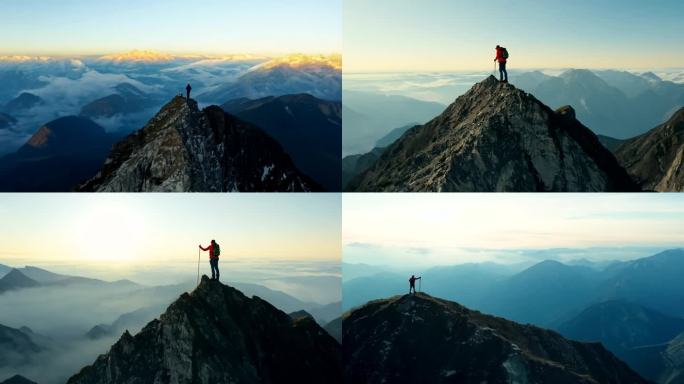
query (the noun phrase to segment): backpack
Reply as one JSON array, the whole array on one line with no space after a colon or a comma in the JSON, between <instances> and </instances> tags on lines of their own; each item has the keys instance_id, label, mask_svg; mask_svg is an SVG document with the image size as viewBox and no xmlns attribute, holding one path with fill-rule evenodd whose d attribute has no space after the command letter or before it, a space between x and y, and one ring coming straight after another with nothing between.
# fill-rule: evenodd
<instances>
[{"instance_id":1,"label":"backpack","mask_svg":"<svg viewBox=\"0 0 684 384\"><path fill-rule=\"evenodd\" d=\"M503 53L502 51L502 56L504 59L508 59L509 58L509 54L506 48L504 47L502 47Z\"/></svg>"},{"instance_id":2,"label":"backpack","mask_svg":"<svg viewBox=\"0 0 684 384\"><path fill-rule=\"evenodd\" d=\"M214 243L213 250L213 256L218 257L220 254L220 247L218 243Z\"/></svg>"}]
</instances>

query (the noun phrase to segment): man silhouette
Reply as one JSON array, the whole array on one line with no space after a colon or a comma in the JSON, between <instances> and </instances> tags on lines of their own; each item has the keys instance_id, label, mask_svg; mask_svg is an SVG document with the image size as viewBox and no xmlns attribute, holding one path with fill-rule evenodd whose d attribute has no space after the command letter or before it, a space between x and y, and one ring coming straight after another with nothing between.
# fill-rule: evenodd
<instances>
[{"instance_id":1,"label":"man silhouette","mask_svg":"<svg viewBox=\"0 0 684 384\"><path fill-rule=\"evenodd\" d=\"M219 244L214 241L216 240L211 240L211 244L206 248L199 245L199 248L203 251L209 251L210 263L211 270L212 274L212 280L219 280L219 276L220 276L218 264L220 252L220 248Z\"/></svg>"},{"instance_id":2,"label":"man silhouette","mask_svg":"<svg viewBox=\"0 0 684 384\"><path fill-rule=\"evenodd\" d=\"M186 89L187 97L185 97L189 100L190 99L190 95L192 88L190 84L188 83L186 87Z\"/></svg>"},{"instance_id":3,"label":"man silhouette","mask_svg":"<svg viewBox=\"0 0 684 384\"><path fill-rule=\"evenodd\" d=\"M409 294L413 293L414 295L416 292L415 285L415 281L421 279L421 277L415 277L413 274L409 280L410 286Z\"/></svg>"}]
</instances>

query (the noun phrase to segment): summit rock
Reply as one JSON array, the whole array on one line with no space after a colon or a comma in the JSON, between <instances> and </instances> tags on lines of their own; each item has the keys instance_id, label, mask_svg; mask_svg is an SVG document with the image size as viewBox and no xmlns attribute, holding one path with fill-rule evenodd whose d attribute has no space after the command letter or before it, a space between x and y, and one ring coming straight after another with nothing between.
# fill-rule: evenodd
<instances>
[{"instance_id":1,"label":"summit rock","mask_svg":"<svg viewBox=\"0 0 684 384\"><path fill-rule=\"evenodd\" d=\"M648 383L599 343L586 343L568 340L555 332L530 325L524 325L468 309L456 303L419 293L374 301L353 310L343 316L343 346L345 382L357 383L498 383Z\"/></svg>"},{"instance_id":2,"label":"summit rock","mask_svg":"<svg viewBox=\"0 0 684 384\"><path fill-rule=\"evenodd\" d=\"M102 355L93 363L68 380L67 384L155 383L199 384L222 383L342 383L342 366L340 345L310 317L291 317L258 297L248 298L239 291L203 276L201 283L192 293L185 293L171 305L159 318L149 323L136 336L125 332L106 354Z\"/></svg>"},{"instance_id":3,"label":"summit rock","mask_svg":"<svg viewBox=\"0 0 684 384\"><path fill-rule=\"evenodd\" d=\"M568 106L554 111L531 95L510 84L499 82L491 75L457 99L442 114L425 124L411 128L383 152L382 156L368 169L350 182L345 189L352 191L469 191L477 192L496 191L635 191L639 188L619 164L611 152L604 148L592 132L575 118L574 109Z\"/></svg>"},{"instance_id":4,"label":"summit rock","mask_svg":"<svg viewBox=\"0 0 684 384\"><path fill-rule=\"evenodd\" d=\"M278 142L257 127L226 113L218 106L210 106L200 111L196 102L177 96L167 104L143 128L127 137L115 145L97 176L78 187L82 191L117 192L205 192L240 191L268 192L283 191L293 192L319 190L318 185L300 172Z\"/></svg>"}]
</instances>

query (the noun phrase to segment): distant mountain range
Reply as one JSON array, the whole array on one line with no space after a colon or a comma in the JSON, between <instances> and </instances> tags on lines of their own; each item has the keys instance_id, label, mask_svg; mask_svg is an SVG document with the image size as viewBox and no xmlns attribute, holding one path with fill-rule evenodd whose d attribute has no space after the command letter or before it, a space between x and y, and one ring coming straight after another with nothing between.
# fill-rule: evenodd
<instances>
[{"instance_id":1,"label":"distant mountain range","mask_svg":"<svg viewBox=\"0 0 684 384\"><path fill-rule=\"evenodd\" d=\"M341 191L340 175L342 127L341 102L322 100L308 94L273 96L255 100L244 98L228 101L221 106L223 110L245 121L255 124L279 142L291 157L298 169L312 178L328 191Z\"/></svg>"},{"instance_id":2,"label":"distant mountain range","mask_svg":"<svg viewBox=\"0 0 684 384\"><path fill-rule=\"evenodd\" d=\"M171 96L183 93L187 82L193 86L193 96L216 93L217 98L210 100L201 98L201 102L219 104L235 98L248 97L253 99L291 94L308 93L325 100L341 101L341 60L339 55L293 55L278 57L247 55L209 56L177 56L151 51L135 51L100 57L58 58L42 57L14 57L0 56L0 82L4 85L0 92L0 112L17 121L12 124L12 130L4 132L0 141L0 155L13 152L26 141L27 136L34 132L37 126L64 116L81 116L91 118L110 132L127 134L141 127ZM0 122L0 130L4 130L5 123Z\"/></svg>"},{"instance_id":3,"label":"distant mountain range","mask_svg":"<svg viewBox=\"0 0 684 384\"><path fill-rule=\"evenodd\" d=\"M13 99L8 102L2 109L6 113L16 115L21 114L28 110L44 103L45 101L41 98L31 93L23 92Z\"/></svg>"},{"instance_id":4,"label":"distant mountain range","mask_svg":"<svg viewBox=\"0 0 684 384\"><path fill-rule=\"evenodd\" d=\"M663 80L651 72L639 74L624 71L571 69L557 76L547 75L539 71L526 73L511 77L511 81L520 88L532 93L543 102L553 108L558 108L565 105L572 105L577 112L577 118L596 133L621 139L631 138L644 132L669 118L674 112L684 106L684 85Z\"/></svg>"},{"instance_id":5,"label":"distant mountain range","mask_svg":"<svg viewBox=\"0 0 684 384\"><path fill-rule=\"evenodd\" d=\"M126 332L110 350L68 380L69 384L85 383L154 382L161 380L172 382L214 383L223 382L248 383L254 382L267 383L295 382L302 383L342 383L342 357L339 343L329 335L308 316L291 317L259 298L248 298L239 291L203 276L201 284L190 294L184 294L170 306L160 318L149 323L135 337Z\"/></svg>"},{"instance_id":6,"label":"distant mountain range","mask_svg":"<svg viewBox=\"0 0 684 384\"><path fill-rule=\"evenodd\" d=\"M141 288L143 287L129 280L120 280L112 282L108 282L100 280L76 276L72 276L56 274L43 269L28 266L21 268L13 268L5 274L0 273L0 294L6 292L19 290L27 288L68 286L74 284L85 284L101 286L107 286L123 288Z\"/></svg>"},{"instance_id":7,"label":"distant mountain range","mask_svg":"<svg viewBox=\"0 0 684 384\"><path fill-rule=\"evenodd\" d=\"M45 347L40 345L34 339L32 332L28 329L17 329L5 326L0 324L0 367L14 366L17 365L28 364L35 355L45 350Z\"/></svg>"},{"instance_id":8,"label":"distant mountain range","mask_svg":"<svg viewBox=\"0 0 684 384\"><path fill-rule=\"evenodd\" d=\"M34 192L49 191L71 191L75 186L93 176L103 163L109 150L119 136L105 132L104 128L87 118L72 116L67 116L49 122L38 129L25 144L14 153L0 157L0 191Z\"/></svg>"},{"instance_id":9,"label":"distant mountain range","mask_svg":"<svg viewBox=\"0 0 684 384\"><path fill-rule=\"evenodd\" d=\"M418 382L441 383L453 382L466 383L496 382L531 383L648 383L644 379L600 345L567 340L555 332L472 311L458 304L421 293L415 295L397 296L370 302L345 314L343 318L343 346L345 383L413 383Z\"/></svg>"},{"instance_id":10,"label":"distant mountain range","mask_svg":"<svg viewBox=\"0 0 684 384\"><path fill-rule=\"evenodd\" d=\"M28 277L16 269L12 269L12 270L0 279L0 294L9 291L27 288L36 287L40 285L38 282Z\"/></svg>"},{"instance_id":11,"label":"distant mountain range","mask_svg":"<svg viewBox=\"0 0 684 384\"><path fill-rule=\"evenodd\" d=\"M684 271L684 249L674 249L641 259L597 265L582 263L563 263L547 260L519 271L515 268L491 263L458 265L446 267L435 267L422 273L423 290L447 299L467 303L469 307L522 323L529 323L556 330L570 339L595 342L599 342L643 376L659 383L677 383L676 379L684 367L684 361L672 356L680 356L684 329L684 312L680 304L684 298L684 292L679 277ZM362 276L343 282L343 306L346 311L370 301L408 292L408 277L381 269L368 276Z\"/></svg>"},{"instance_id":12,"label":"distant mountain range","mask_svg":"<svg viewBox=\"0 0 684 384\"><path fill-rule=\"evenodd\" d=\"M298 55L294 55L281 58L277 58L254 67L233 81L218 85L199 95L198 100L203 101L217 103L222 101L240 98L258 99L263 97L307 93L324 100L338 101L342 100L341 87L341 55L320 55L316 56Z\"/></svg>"},{"instance_id":13,"label":"distant mountain range","mask_svg":"<svg viewBox=\"0 0 684 384\"><path fill-rule=\"evenodd\" d=\"M408 97L393 95L387 95L370 92L345 90L343 96L343 119L344 123L342 151L344 156L362 154L378 146L384 147L390 144L384 138L397 128L409 125L415 122L422 123L426 122L444 110L445 106L439 103L422 101Z\"/></svg>"},{"instance_id":14,"label":"distant mountain range","mask_svg":"<svg viewBox=\"0 0 684 384\"><path fill-rule=\"evenodd\" d=\"M542 261L520 271L496 264L468 264L434 268L424 272L423 286L430 292L437 292L445 299L468 303L470 307L521 322L527 322L543 326L555 326L575 316L590 305L610 300L625 300L674 317L684 317L684 310L679 304L684 298L684 291L679 283L679 275L684 272L684 249L673 249L651 256L630 261L614 263L599 269L581 265L570 265L550 260ZM391 296L408 291L407 277L391 272L378 271L371 275L343 281L343 308L347 310L375 298Z\"/></svg>"},{"instance_id":15,"label":"distant mountain range","mask_svg":"<svg viewBox=\"0 0 684 384\"><path fill-rule=\"evenodd\" d=\"M684 319L680 317L671 317L636 304L621 300L612 300L590 306L574 318L560 325L558 329L564 336L578 340L600 342L643 376L656 382L664 384L676 383L683 379L684 362L681 358L681 348L684 337Z\"/></svg>"},{"instance_id":16,"label":"distant mountain range","mask_svg":"<svg viewBox=\"0 0 684 384\"><path fill-rule=\"evenodd\" d=\"M553 111L533 97L509 84L499 83L492 75L459 98L440 115L424 125L411 128L385 150L375 163L365 171L353 177L344 189L350 191L593 191L638 191L637 185L592 132L576 119L575 112L570 106Z\"/></svg>"},{"instance_id":17,"label":"distant mountain range","mask_svg":"<svg viewBox=\"0 0 684 384\"><path fill-rule=\"evenodd\" d=\"M119 115L125 115L142 111L158 104L159 100L148 95L129 83L121 83L114 87L115 93L95 100L87 104L82 107L79 115L84 117L93 119L102 118L110 118Z\"/></svg>"}]
</instances>

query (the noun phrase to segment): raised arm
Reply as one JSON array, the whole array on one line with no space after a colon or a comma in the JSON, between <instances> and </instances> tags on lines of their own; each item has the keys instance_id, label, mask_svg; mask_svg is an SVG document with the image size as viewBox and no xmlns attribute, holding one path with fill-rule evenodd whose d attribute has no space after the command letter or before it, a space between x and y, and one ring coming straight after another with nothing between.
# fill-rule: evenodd
<instances>
[{"instance_id":1,"label":"raised arm","mask_svg":"<svg viewBox=\"0 0 684 384\"><path fill-rule=\"evenodd\" d=\"M203 251L207 251L211 248L209 247L205 248L200 245L199 244L199 248Z\"/></svg>"}]
</instances>

